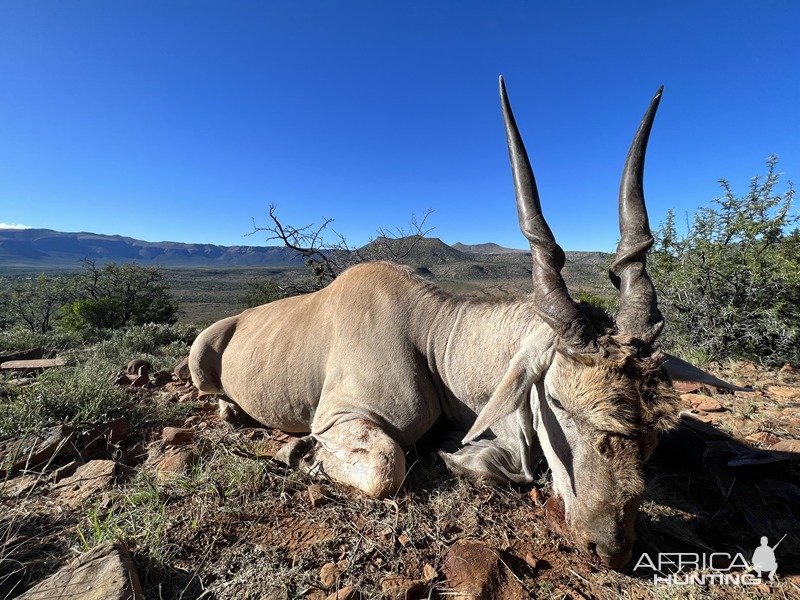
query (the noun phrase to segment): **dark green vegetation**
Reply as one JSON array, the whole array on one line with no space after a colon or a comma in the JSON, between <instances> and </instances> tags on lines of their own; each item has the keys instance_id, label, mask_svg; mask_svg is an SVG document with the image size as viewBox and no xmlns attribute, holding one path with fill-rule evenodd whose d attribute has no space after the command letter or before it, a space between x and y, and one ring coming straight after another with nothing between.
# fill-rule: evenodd
<instances>
[{"instance_id":1,"label":"dark green vegetation","mask_svg":"<svg viewBox=\"0 0 800 600\"><path fill-rule=\"evenodd\" d=\"M173 299L161 270L155 267L144 267L131 263L120 265L110 262L99 268L93 261L85 260L81 272L65 274L40 274L34 278L23 275L0 281L0 322L12 327L19 326L35 333L44 334L57 326L63 329L77 331L88 329L118 329L131 324L158 323L174 323L177 319L178 308Z\"/></svg>"},{"instance_id":2,"label":"dark green vegetation","mask_svg":"<svg viewBox=\"0 0 800 600\"><path fill-rule=\"evenodd\" d=\"M800 361L800 232L796 227L799 217L792 209L794 190L791 183L781 185L781 175L777 170L777 157L768 158L766 175L752 178L746 192L738 197L728 181L720 180L724 195L694 215L685 233L679 233L674 213L670 213L656 234L657 241L649 260L649 268L659 294L659 303L667 323L663 344L667 347L702 360L726 358L755 360L771 364Z\"/></svg>"}]
</instances>

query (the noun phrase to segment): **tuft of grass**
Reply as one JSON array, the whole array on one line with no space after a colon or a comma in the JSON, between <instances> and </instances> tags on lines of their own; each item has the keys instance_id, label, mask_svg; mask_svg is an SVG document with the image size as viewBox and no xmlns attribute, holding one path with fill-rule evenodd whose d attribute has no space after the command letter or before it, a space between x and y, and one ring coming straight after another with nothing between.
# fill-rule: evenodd
<instances>
[{"instance_id":1,"label":"tuft of grass","mask_svg":"<svg viewBox=\"0 0 800 600\"><path fill-rule=\"evenodd\" d=\"M112 384L113 376L124 368L132 358L142 358L149 360L155 370L171 370L189 351L190 345L198 331L194 326L147 324L105 334L107 338L80 350L72 350L71 357L76 364L43 372L32 385L17 387L0 381L0 439L34 431L53 424L62 423L71 424L100 422L126 415L134 422L149 416L137 408L137 398L129 390ZM24 345L34 342L51 347L55 344L66 343L59 332L42 338L23 336L15 342ZM174 412L177 419L196 406L165 407L166 412ZM6 343L0 335L0 349Z\"/></svg>"},{"instance_id":2,"label":"tuft of grass","mask_svg":"<svg viewBox=\"0 0 800 600\"><path fill-rule=\"evenodd\" d=\"M47 426L62 423L91 423L111 419L127 413L131 410L130 397L119 387L114 385L106 378L99 377L83 369L77 368L52 369L42 374L34 384L19 388L5 385L0 393L5 395L0 407L0 437L4 438L40 429Z\"/></svg>"}]
</instances>

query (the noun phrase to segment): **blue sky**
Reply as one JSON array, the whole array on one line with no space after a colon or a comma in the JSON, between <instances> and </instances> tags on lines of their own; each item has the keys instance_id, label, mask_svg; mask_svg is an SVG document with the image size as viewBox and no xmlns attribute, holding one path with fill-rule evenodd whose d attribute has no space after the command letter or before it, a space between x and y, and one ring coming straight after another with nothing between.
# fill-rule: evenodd
<instances>
[{"instance_id":1,"label":"blue sky","mask_svg":"<svg viewBox=\"0 0 800 600\"><path fill-rule=\"evenodd\" d=\"M449 243L491 241L518 248L526 245L518 230L497 92L497 75L503 74L538 179L545 215L565 249L612 249L617 240L616 197L620 172L630 139L654 91L663 83L666 89L647 154L646 191L652 222L658 224L670 206L683 216L719 195L717 180L724 176L743 192L751 176L764 172L764 159L774 152L790 180L800 174L799 47L800 3L795 1L651 2L315 2L99 1L51 2L4 0L0 12L0 222L64 230L122 234L143 239L260 245L264 236L243 237L255 222L265 225L270 202L286 222L303 225L329 216L352 243L364 243L378 227L401 225L431 207L434 234Z\"/></svg>"}]
</instances>

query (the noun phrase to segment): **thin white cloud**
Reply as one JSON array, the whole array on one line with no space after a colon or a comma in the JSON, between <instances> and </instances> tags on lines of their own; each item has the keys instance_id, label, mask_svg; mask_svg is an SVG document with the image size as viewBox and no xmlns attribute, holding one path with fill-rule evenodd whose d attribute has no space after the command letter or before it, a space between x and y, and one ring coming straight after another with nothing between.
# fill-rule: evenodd
<instances>
[{"instance_id":1,"label":"thin white cloud","mask_svg":"<svg viewBox=\"0 0 800 600\"><path fill-rule=\"evenodd\" d=\"M0 222L0 229L30 229L31 227L27 225L22 224L10 223Z\"/></svg>"}]
</instances>

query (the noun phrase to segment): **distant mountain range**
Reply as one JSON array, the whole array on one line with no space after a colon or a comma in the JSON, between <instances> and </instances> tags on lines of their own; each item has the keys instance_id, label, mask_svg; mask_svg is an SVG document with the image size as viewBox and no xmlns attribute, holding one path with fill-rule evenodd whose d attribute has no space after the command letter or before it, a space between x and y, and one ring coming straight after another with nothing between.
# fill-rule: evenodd
<instances>
[{"instance_id":1,"label":"distant mountain range","mask_svg":"<svg viewBox=\"0 0 800 600\"><path fill-rule=\"evenodd\" d=\"M507 248L494 243L488 243L467 245L460 242L457 242L451 246L460 251L473 254L498 254L521 253L529 252L527 250Z\"/></svg>"},{"instance_id":2,"label":"distant mountain range","mask_svg":"<svg viewBox=\"0 0 800 600\"><path fill-rule=\"evenodd\" d=\"M92 259L101 263L135 261L142 264L155 264L167 267L242 267L303 265L303 259L297 252L282 246L228 246L171 242L149 242L128 237L84 232L62 232L46 229L0 229L0 266L6 267L63 268L77 266L82 259ZM414 243L412 250L402 261L417 266L453 262L468 261L471 257L503 254L522 253L525 251L505 248L493 243L470 245L459 243L449 246L437 238L424 238ZM378 239L363 249L369 253L370 246L389 243L396 246L397 240Z\"/></svg>"},{"instance_id":3,"label":"distant mountain range","mask_svg":"<svg viewBox=\"0 0 800 600\"><path fill-rule=\"evenodd\" d=\"M107 235L84 232L71 233L42 229L1 229L0 234L0 266L11 267L77 267L80 260L88 258L101 262L126 262L135 261L142 264L156 264L168 267L232 267L294 265L302 265L303 261L297 252L284 247L270 246L224 246L209 244L194 244L174 242L149 242L117 235Z\"/></svg>"},{"instance_id":4,"label":"distant mountain range","mask_svg":"<svg viewBox=\"0 0 800 600\"><path fill-rule=\"evenodd\" d=\"M171 242L149 242L122 236L82 232L72 233L41 229L0 229L0 268L18 268L36 271L50 269L79 269L81 259L92 259L99 263L135 261L143 265L157 265L169 268L206 268L301 267L304 261L299 253L282 246L228 246ZM436 238L427 237L396 239L378 238L358 251L364 259L386 256L385 247L389 247L396 260L412 267L421 275L440 281L474 281L479 280L516 281L525 286L529 280L531 269L529 253L522 250L505 248L493 243L469 245L460 243L451 246ZM602 275L607 267L609 254L597 252L568 252L564 274L568 281L578 287L585 287Z\"/></svg>"}]
</instances>

